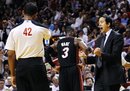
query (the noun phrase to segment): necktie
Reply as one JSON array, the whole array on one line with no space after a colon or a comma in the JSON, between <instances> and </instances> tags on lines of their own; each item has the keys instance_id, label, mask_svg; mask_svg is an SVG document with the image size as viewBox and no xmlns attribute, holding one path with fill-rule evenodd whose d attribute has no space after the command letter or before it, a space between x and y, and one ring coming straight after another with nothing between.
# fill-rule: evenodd
<instances>
[{"instance_id":1,"label":"necktie","mask_svg":"<svg viewBox=\"0 0 130 91\"><path fill-rule=\"evenodd\" d=\"M98 57L97 60L97 67L100 68L102 67L102 61L101 57ZM102 38L101 44L100 47L103 52L104 43L106 36L106 34L104 34Z\"/></svg>"},{"instance_id":2,"label":"necktie","mask_svg":"<svg viewBox=\"0 0 130 91\"><path fill-rule=\"evenodd\" d=\"M103 51L105 39L106 39L106 34L104 34L102 38L101 44L100 47L102 51Z\"/></svg>"}]
</instances>

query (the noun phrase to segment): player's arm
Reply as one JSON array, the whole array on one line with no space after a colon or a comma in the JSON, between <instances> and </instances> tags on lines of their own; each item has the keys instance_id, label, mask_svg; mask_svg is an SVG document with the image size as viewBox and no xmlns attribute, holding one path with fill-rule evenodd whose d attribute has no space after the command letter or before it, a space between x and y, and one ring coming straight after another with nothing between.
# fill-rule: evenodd
<instances>
[{"instance_id":1,"label":"player's arm","mask_svg":"<svg viewBox=\"0 0 130 91\"><path fill-rule=\"evenodd\" d=\"M56 57L57 46L57 42L54 42L52 45L48 46L46 50L49 55L50 53L52 57Z\"/></svg>"},{"instance_id":2,"label":"player's arm","mask_svg":"<svg viewBox=\"0 0 130 91\"><path fill-rule=\"evenodd\" d=\"M52 54L56 54L58 41L56 41L51 45L50 46L48 49L49 53L54 57L55 57L57 56ZM53 65L53 69L55 72L59 72L60 68L60 66L55 65L54 67ZM52 61L52 59L49 60Z\"/></svg>"},{"instance_id":3,"label":"player's arm","mask_svg":"<svg viewBox=\"0 0 130 91\"><path fill-rule=\"evenodd\" d=\"M11 75L11 82L13 87L16 87L16 81L15 68L15 63L16 59L15 55L15 51L10 50L9 49L7 53L8 55L8 62Z\"/></svg>"},{"instance_id":4,"label":"player's arm","mask_svg":"<svg viewBox=\"0 0 130 91\"><path fill-rule=\"evenodd\" d=\"M56 52L57 50L57 45L58 41L56 41L51 45L49 46L54 49Z\"/></svg>"},{"instance_id":5,"label":"player's arm","mask_svg":"<svg viewBox=\"0 0 130 91\"><path fill-rule=\"evenodd\" d=\"M11 76L15 76L15 58L16 60L15 53L15 45L14 47L15 44L13 34L14 34L14 30L11 30L6 42L5 49L6 51L7 49L6 53L7 51L8 58L8 62L11 74Z\"/></svg>"},{"instance_id":6,"label":"player's arm","mask_svg":"<svg viewBox=\"0 0 130 91\"><path fill-rule=\"evenodd\" d=\"M77 43L76 44L78 45L79 48L82 52L84 54L85 60L87 58L87 55L88 55L88 50L87 50L88 49L85 43L80 39L79 38L75 38L75 39ZM85 64L84 64L85 63L84 60L82 60L82 63L79 63L78 66L82 70L84 69ZM80 53L79 54L80 54ZM85 54L84 53L85 53Z\"/></svg>"},{"instance_id":7,"label":"player's arm","mask_svg":"<svg viewBox=\"0 0 130 91\"><path fill-rule=\"evenodd\" d=\"M50 57L56 57L57 55L56 51L57 43L55 41L54 43L46 48L45 53L45 57L47 61L48 63L49 61L49 64L53 67L55 67L55 65L52 61L52 58Z\"/></svg>"},{"instance_id":8,"label":"player's arm","mask_svg":"<svg viewBox=\"0 0 130 91\"><path fill-rule=\"evenodd\" d=\"M54 49L52 48L54 47L48 46L45 51L45 58L48 63L53 67L55 67L55 65L52 60L52 57L56 57L56 53Z\"/></svg>"},{"instance_id":9,"label":"player's arm","mask_svg":"<svg viewBox=\"0 0 130 91\"><path fill-rule=\"evenodd\" d=\"M11 74L11 76L15 76L15 60L16 62L15 58L16 60L15 55L15 51L11 50L8 50L7 55L8 53L8 61L9 67Z\"/></svg>"},{"instance_id":10,"label":"player's arm","mask_svg":"<svg viewBox=\"0 0 130 91\"><path fill-rule=\"evenodd\" d=\"M15 44L13 36L14 32L14 30L11 30L6 42L5 49L5 54L6 52L8 56L8 60L9 68L11 75L10 73L12 86L16 86L16 81L15 68L16 55L15 54L15 45L14 47Z\"/></svg>"},{"instance_id":11,"label":"player's arm","mask_svg":"<svg viewBox=\"0 0 130 91\"><path fill-rule=\"evenodd\" d=\"M78 45L81 50L87 55L88 55L88 47L87 46L81 39L77 38L76 37L77 43Z\"/></svg>"},{"instance_id":12,"label":"player's arm","mask_svg":"<svg viewBox=\"0 0 130 91\"><path fill-rule=\"evenodd\" d=\"M50 30L45 28L44 31L44 38L45 40L49 40L51 37L51 31Z\"/></svg>"}]
</instances>

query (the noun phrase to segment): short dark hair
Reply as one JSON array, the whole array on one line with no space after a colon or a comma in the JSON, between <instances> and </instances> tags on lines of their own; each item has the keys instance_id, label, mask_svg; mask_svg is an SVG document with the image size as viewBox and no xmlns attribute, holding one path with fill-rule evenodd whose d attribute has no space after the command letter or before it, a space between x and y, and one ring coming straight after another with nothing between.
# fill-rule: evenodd
<instances>
[{"instance_id":1,"label":"short dark hair","mask_svg":"<svg viewBox=\"0 0 130 91\"><path fill-rule=\"evenodd\" d=\"M24 13L30 16L31 16L37 13L38 11L37 5L35 4L36 3L31 2L27 3L24 7Z\"/></svg>"},{"instance_id":2,"label":"short dark hair","mask_svg":"<svg viewBox=\"0 0 130 91\"><path fill-rule=\"evenodd\" d=\"M67 35L70 36L75 37L75 32L73 28L69 27L67 27L66 30Z\"/></svg>"},{"instance_id":3,"label":"short dark hair","mask_svg":"<svg viewBox=\"0 0 130 91\"><path fill-rule=\"evenodd\" d=\"M110 17L106 16L101 16L104 18L105 18L106 23L109 24L110 22L110 24L111 29L113 25L112 20Z\"/></svg>"}]
</instances>

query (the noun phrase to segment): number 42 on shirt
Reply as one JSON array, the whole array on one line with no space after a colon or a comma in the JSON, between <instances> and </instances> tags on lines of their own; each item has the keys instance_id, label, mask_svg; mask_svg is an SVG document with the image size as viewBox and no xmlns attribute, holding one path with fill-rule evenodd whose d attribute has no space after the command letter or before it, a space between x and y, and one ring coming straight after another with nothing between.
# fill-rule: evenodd
<instances>
[{"instance_id":1,"label":"number 42 on shirt","mask_svg":"<svg viewBox=\"0 0 130 91\"><path fill-rule=\"evenodd\" d=\"M25 28L23 32L23 35L28 36L32 36L32 28Z\"/></svg>"}]
</instances>

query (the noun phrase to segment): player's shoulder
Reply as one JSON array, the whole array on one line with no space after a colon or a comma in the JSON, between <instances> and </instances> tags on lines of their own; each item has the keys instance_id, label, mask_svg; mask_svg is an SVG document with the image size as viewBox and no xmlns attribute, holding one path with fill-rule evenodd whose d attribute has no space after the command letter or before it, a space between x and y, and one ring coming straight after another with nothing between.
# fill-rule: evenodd
<instances>
[{"instance_id":1,"label":"player's shoulder","mask_svg":"<svg viewBox=\"0 0 130 91\"><path fill-rule=\"evenodd\" d=\"M31 23L36 26L45 28L49 28L48 27L34 20L31 20ZM16 28L23 24L24 23L28 23L24 21L27 21L22 19L21 22L17 23L15 27L13 28Z\"/></svg>"},{"instance_id":2,"label":"player's shoulder","mask_svg":"<svg viewBox=\"0 0 130 91\"><path fill-rule=\"evenodd\" d=\"M22 29L20 28L24 28L22 27L25 26L27 22L25 21L27 20L21 20L21 22L17 23L13 29L11 31L19 30L19 28ZM48 32L48 30L47 26L44 25L34 20L31 20L31 23L35 26L41 28L43 30L47 30ZM23 23L24 25L22 26Z\"/></svg>"},{"instance_id":3,"label":"player's shoulder","mask_svg":"<svg viewBox=\"0 0 130 91\"><path fill-rule=\"evenodd\" d=\"M82 41L82 39L80 38L75 37L74 39L77 41Z\"/></svg>"},{"instance_id":4,"label":"player's shoulder","mask_svg":"<svg viewBox=\"0 0 130 91\"><path fill-rule=\"evenodd\" d=\"M35 25L40 27L47 28L48 28L48 27L34 20L30 21Z\"/></svg>"},{"instance_id":5,"label":"player's shoulder","mask_svg":"<svg viewBox=\"0 0 130 91\"><path fill-rule=\"evenodd\" d=\"M76 46L78 44L83 41L81 40L83 39L75 37L74 40Z\"/></svg>"},{"instance_id":6,"label":"player's shoulder","mask_svg":"<svg viewBox=\"0 0 130 91\"><path fill-rule=\"evenodd\" d=\"M16 29L16 31L20 30L18 28L23 24L24 20L22 20L22 21L18 23L11 29L10 33L13 33Z\"/></svg>"},{"instance_id":7,"label":"player's shoulder","mask_svg":"<svg viewBox=\"0 0 130 91\"><path fill-rule=\"evenodd\" d=\"M16 24L13 28L12 30L16 29L18 27L23 24L24 20L23 19L18 23L16 23Z\"/></svg>"}]
</instances>

